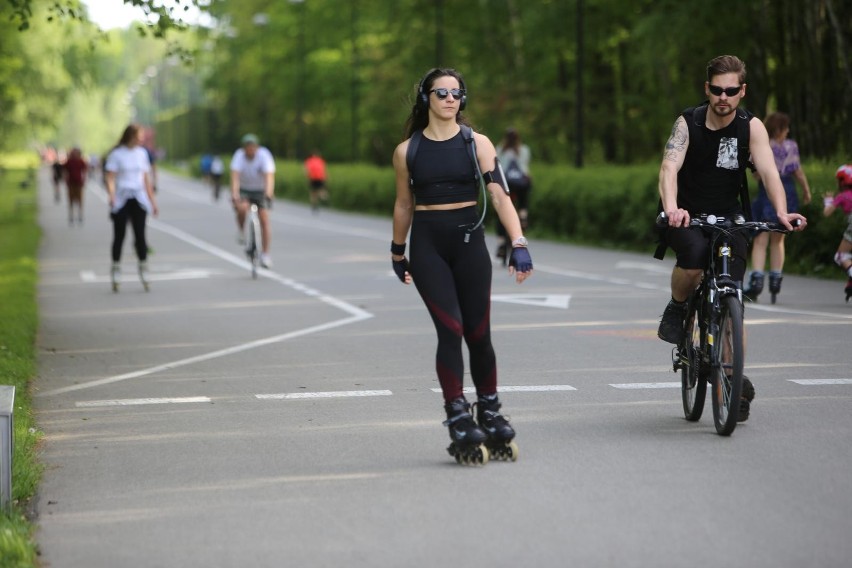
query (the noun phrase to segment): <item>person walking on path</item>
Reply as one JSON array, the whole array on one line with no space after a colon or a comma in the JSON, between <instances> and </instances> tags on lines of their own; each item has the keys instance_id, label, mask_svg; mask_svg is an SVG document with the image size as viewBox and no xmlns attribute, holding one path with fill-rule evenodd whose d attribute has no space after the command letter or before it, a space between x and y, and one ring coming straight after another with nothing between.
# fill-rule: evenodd
<instances>
[{"instance_id":1,"label":"person walking on path","mask_svg":"<svg viewBox=\"0 0 852 568\"><path fill-rule=\"evenodd\" d=\"M396 147L393 156L396 184L391 251L392 269L404 284L414 283L433 320L438 338L436 369L443 396L451 443L448 451L461 463L486 462L491 452L512 459L517 457L513 428L499 412L501 407L497 392L497 369L490 329L490 302L492 267L477 204L480 189L476 177L486 184L494 209L512 241L509 272L520 284L532 274L533 266L517 213L509 197L493 144L486 136L472 131L461 112L466 104L466 89L461 75L456 70L435 68L428 72L419 83L414 104L406 124L406 139ZM462 346L463 338L469 350L470 371L477 395L477 416L475 421L463 392L464 364ZM410 263L405 255L406 241L410 229L411 233Z\"/></svg>"},{"instance_id":2,"label":"person walking on path","mask_svg":"<svg viewBox=\"0 0 852 568\"><path fill-rule=\"evenodd\" d=\"M70 152L67 160L64 166L64 175L68 193L68 217L69 225L73 226L74 222L74 209L77 208L77 221L81 226L83 222L83 192L89 166L82 156L82 151L78 148L73 148Z\"/></svg>"},{"instance_id":3,"label":"person walking on path","mask_svg":"<svg viewBox=\"0 0 852 568\"><path fill-rule=\"evenodd\" d=\"M159 214L151 176L151 164L146 149L141 146L141 128L135 124L130 124L125 129L118 144L109 154L105 162L105 179L109 196L109 203L113 227L113 238L111 252L112 263L111 274L112 287L115 292L119 291L120 272L120 264L127 223L130 222L134 233L134 246L138 261L138 273L144 287L148 291L147 266L148 247L146 239L146 219L149 212L155 217Z\"/></svg>"},{"instance_id":4,"label":"person walking on path","mask_svg":"<svg viewBox=\"0 0 852 568\"><path fill-rule=\"evenodd\" d=\"M789 115L779 112L769 114L764 121L767 131L775 162L786 196L788 212L795 213L799 211L799 201L796 189L796 181L801 185L803 193L802 202L807 205L811 200L811 191L803 169L800 163L799 150L795 141L789 138L790 124ZM785 233L765 232L757 235L752 243L751 261L752 271L749 282L744 294L750 301L756 301L764 288L766 255L768 245L770 259L769 288L773 304L781 288L785 258ZM760 175L756 173L758 180L758 195L752 203L752 216L755 221L777 222L777 217Z\"/></svg>"}]
</instances>

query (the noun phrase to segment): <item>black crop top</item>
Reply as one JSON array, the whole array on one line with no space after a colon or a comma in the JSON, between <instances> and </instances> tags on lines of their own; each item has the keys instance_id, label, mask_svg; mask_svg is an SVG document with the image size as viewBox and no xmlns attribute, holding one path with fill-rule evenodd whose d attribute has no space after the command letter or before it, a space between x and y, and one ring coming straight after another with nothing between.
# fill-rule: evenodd
<instances>
[{"instance_id":1,"label":"black crop top","mask_svg":"<svg viewBox=\"0 0 852 568\"><path fill-rule=\"evenodd\" d=\"M460 131L455 137L442 142L434 141L423 136L418 147L410 176L415 180L414 192L417 205L434 205L476 201L478 196L474 167Z\"/></svg>"}]
</instances>

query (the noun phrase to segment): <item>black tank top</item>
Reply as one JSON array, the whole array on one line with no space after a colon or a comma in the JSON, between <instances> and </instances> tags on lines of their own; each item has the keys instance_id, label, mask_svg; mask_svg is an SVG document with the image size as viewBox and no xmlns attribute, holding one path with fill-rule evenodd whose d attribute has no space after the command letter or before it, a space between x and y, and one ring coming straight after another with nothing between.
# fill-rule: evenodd
<instances>
[{"instance_id":1,"label":"black tank top","mask_svg":"<svg viewBox=\"0 0 852 568\"><path fill-rule=\"evenodd\" d=\"M417 205L434 205L476 201L478 196L474 167L467 149L461 131L455 137L441 142L431 140L423 136L418 147L410 176L417 182L413 189Z\"/></svg>"},{"instance_id":2,"label":"black tank top","mask_svg":"<svg viewBox=\"0 0 852 568\"><path fill-rule=\"evenodd\" d=\"M678 174L678 207L685 209L692 215L704 213L726 216L742 213L742 207L739 200L741 183L743 175L739 165L736 117L730 125L715 131L709 129L703 124L690 123L690 117L686 117L689 134L689 144L683 165Z\"/></svg>"}]
</instances>

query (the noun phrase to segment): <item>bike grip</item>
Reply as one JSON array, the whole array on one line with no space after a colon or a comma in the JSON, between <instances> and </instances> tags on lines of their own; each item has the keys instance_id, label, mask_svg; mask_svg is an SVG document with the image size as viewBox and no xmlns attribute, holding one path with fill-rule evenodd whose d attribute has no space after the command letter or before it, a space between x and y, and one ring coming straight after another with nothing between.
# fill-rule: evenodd
<instances>
[{"instance_id":1,"label":"bike grip","mask_svg":"<svg viewBox=\"0 0 852 568\"><path fill-rule=\"evenodd\" d=\"M661 228L668 226L668 219L666 214L664 211L659 213L656 219L655 223L656 227Z\"/></svg>"}]
</instances>

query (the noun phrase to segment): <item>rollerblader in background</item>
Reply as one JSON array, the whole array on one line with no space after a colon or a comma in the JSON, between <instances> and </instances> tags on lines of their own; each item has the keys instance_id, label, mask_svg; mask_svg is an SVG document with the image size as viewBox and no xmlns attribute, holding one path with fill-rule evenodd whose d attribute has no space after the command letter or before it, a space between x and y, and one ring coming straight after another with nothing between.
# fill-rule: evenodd
<instances>
[{"instance_id":1,"label":"rollerblader in background","mask_svg":"<svg viewBox=\"0 0 852 568\"><path fill-rule=\"evenodd\" d=\"M148 248L145 235L146 225L146 217L149 212L156 217L158 212L152 180L150 176L151 166L147 151L141 145L140 126L131 123L124 131L118 144L109 154L105 163L105 177L114 232L111 253L112 262L111 277L113 291L118 293L120 278L120 263L127 222L131 223L134 234L134 245L138 260L138 273L144 287L148 292L147 263Z\"/></svg>"},{"instance_id":2,"label":"rollerblader in background","mask_svg":"<svg viewBox=\"0 0 852 568\"><path fill-rule=\"evenodd\" d=\"M838 168L836 175L838 182L838 195L826 194L824 198L824 216L830 216L839 207L847 217L848 225L844 233L835 255L835 261L849 277L845 287L845 294L847 303L852 295L852 164L846 164Z\"/></svg>"}]
</instances>

